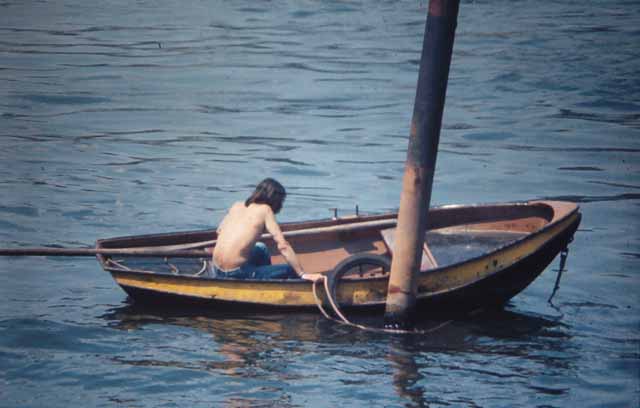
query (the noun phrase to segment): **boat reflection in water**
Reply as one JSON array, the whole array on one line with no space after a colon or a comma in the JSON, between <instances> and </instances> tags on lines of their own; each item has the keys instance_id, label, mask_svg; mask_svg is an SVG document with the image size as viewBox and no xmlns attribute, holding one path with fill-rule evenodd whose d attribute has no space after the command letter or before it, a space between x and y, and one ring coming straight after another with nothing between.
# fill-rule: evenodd
<instances>
[{"instance_id":1,"label":"boat reflection in water","mask_svg":"<svg viewBox=\"0 0 640 408\"><path fill-rule=\"evenodd\" d=\"M366 398L368 388L379 381L391 381L396 395L380 403L416 406L452 402L439 381L438 389L430 389L430 378L467 373L477 387L477 381L492 384L507 376L527 382L544 372L572 371L570 365L561 357L571 340L568 327L550 318L502 310L480 313L462 320L428 322L429 326L440 328L428 334L392 335L363 331L331 322L316 314L235 314L162 309L138 305L130 305L113 309L103 317L110 327L135 333L142 339L141 352L132 350L131 357L120 357L113 360L120 364L134 366L150 366L195 371L206 375L207 380L200 384L228 406L242 406L278 402L284 405L295 405L302 394L305 402L330 402L330 396L316 395L315 385L329 386L336 394L355 395ZM529 386L539 392L556 395L565 391L551 385L539 384L535 382ZM175 354L166 350L175 348Z\"/></svg>"}]
</instances>

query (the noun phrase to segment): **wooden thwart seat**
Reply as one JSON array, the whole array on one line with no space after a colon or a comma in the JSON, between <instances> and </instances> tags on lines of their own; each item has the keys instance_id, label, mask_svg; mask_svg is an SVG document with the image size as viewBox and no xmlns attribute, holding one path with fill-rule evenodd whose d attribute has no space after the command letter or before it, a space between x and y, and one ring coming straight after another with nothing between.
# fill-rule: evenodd
<instances>
[{"instance_id":1,"label":"wooden thwart seat","mask_svg":"<svg viewBox=\"0 0 640 408\"><path fill-rule=\"evenodd\" d=\"M437 261L436 261L427 244L425 236L425 240L423 244L423 251L421 264L420 271L424 271L438 267ZM384 241L390 253L393 254L395 239L396 228L388 228L380 231Z\"/></svg>"}]
</instances>

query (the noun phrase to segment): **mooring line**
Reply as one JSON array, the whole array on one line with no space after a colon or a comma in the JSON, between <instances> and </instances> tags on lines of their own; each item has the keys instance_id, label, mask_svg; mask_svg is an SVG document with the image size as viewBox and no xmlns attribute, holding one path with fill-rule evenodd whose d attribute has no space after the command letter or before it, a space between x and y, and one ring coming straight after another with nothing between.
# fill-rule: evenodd
<instances>
[{"instance_id":1,"label":"mooring line","mask_svg":"<svg viewBox=\"0 0 640 408\"><path fill-rule=\"evenodd\" d=\"M560 285L560 281L563 273L566 269L566 262L568 257L569 251L568 244L561 252L561 257L557 276L554 287L550 296L548 299L548 303L552 305L552 300L558 290ZM573 238L571 238L570 243Z\"/></svg>"},{"instance_id":2,"label":"mooring line","mask_svg":"<svg viewBox=\"0 0 640 408\"><path fill-rule=\"evenodd\" d=\"M354 323L345 317L341 311L337 303L333 297L329 285L329 279L325 276L323 276L324 287L325 293L334 312L341 319L337 319L328 314L324 308L320 299L317 293L316 285L318 280L313 281L312 286L312 290L317 306L325 318L343 325L351 326L365 331L382 333L405 334L429 334L441 329L455 321L453 320L448 320L434 327L427 330L410 330L398 329L380 328L372 327Z\"/></svg>"}]
</instances>

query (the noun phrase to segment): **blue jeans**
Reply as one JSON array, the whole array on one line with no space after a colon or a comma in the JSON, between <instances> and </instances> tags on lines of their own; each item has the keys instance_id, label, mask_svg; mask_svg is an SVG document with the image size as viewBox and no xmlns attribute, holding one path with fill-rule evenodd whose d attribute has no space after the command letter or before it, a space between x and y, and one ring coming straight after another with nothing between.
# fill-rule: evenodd
<instances>
[{"instance_id":1,"label":"blue jeans","mask_svg":"<svg viewBox=\"0 0 640 408\"><path fill-rule=\"evenodd\" d=\"M249 279L294 279L299 277L290 265L286 264L282 264L272 265L269 251L266 245L262 241L255 244L250 254L247 262L238 268L227 271L222 270L214 264L212 266L212 276L218 278Z\"/></svg>"}]
</instances>

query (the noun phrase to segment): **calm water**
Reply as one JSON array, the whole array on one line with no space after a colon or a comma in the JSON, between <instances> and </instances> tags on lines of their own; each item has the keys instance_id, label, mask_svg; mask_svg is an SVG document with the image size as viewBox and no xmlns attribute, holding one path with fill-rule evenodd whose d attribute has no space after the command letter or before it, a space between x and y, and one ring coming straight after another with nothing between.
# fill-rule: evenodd
<instances>
[{"instance_id":1,"label":"calm water","mask_svg":"<svg viewBox=\"0 0 640 408\"><path fill-rule=\"evenodd\" d=\"M0 258L0 407L132 406L288 406L637 407L640 402L640 3L636 1L543 2L511 1L464 1L461 7L433 197L434 204L492 202L556 197L579 202L585 217L569 254L568 270L552 308L546 301L554 282L558 261L502 312L457 321L428 336L394 336L366 333L327 322L318 315L186 316L176 311L143 310L128 304L126 296L91 258ZM229 202L246 197L252 185L268 174L281 180L290 191L282 221L328 217L332 206L347 214L358 204L363 211L378 212L397 208L427 2L405 1L232 1L1 1L0 9L0 246L91 245L99 237L213 227Z\"/></svg>"}]
</instances>

